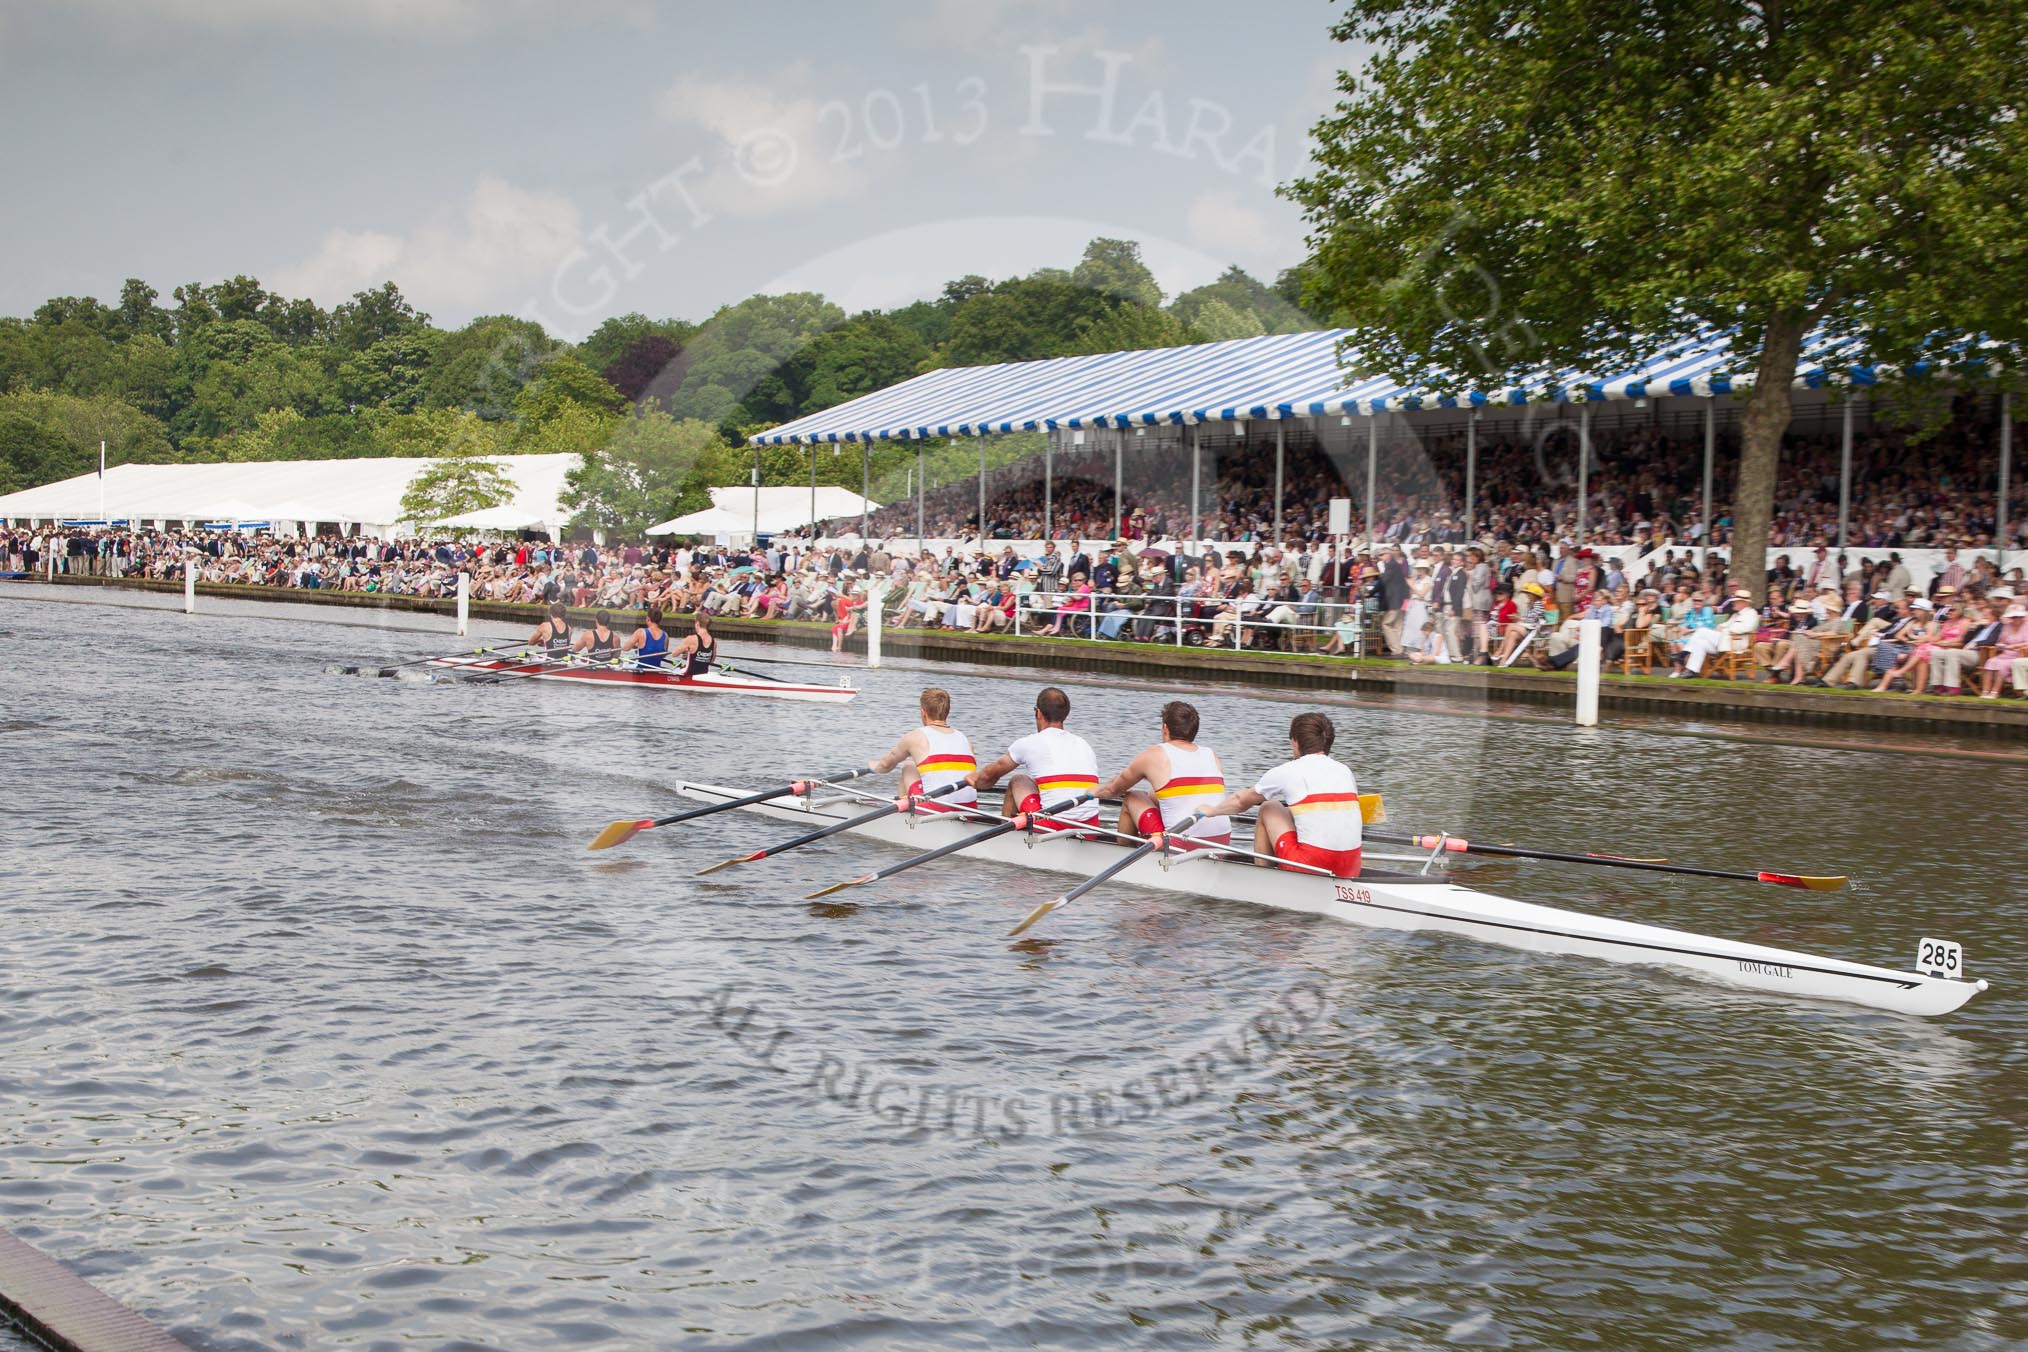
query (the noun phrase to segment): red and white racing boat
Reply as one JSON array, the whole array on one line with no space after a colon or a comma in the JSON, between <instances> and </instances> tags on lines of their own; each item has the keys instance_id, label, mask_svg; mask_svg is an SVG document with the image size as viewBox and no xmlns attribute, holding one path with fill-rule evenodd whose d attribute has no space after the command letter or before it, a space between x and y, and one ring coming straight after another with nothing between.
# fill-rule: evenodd
<instances>
[{"instance_id":1,"label":"red and white racing boat","mask_svg":"<svg viewBox=\"0 0 2028 1352\"><path fill-rule=\"evenodd\" d=\"M742 694L774 699L824 703L847 703L859 693L847 683L829 686L799 683L726 671L711 671L695 676L684 676L671 669L646 668L623 662L596 662L584 659L562 660L533 655L519 655L510 657L444 656L431 659L428 665L455 668L475 674L495 674L502 678L563 681L632 688L679 690L705 694Z\"/></svg>"}]
</instances>

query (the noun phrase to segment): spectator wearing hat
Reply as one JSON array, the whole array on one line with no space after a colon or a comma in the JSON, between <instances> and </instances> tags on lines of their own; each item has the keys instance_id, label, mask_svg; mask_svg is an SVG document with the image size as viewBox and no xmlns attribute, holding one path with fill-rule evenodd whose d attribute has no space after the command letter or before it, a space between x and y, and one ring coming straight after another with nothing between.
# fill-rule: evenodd
<instances>
[{"instance_id":1,"label":"spectator wearing hat","mask_svg":"<svg viewBox=\"0 0 2028 1352\"><path fill-rule=\"evenodd\" d=\"M1936 614L1936 604L1922 597L1911 602L1911 608L1917 612L1914 621L1901 637L1909 644L1907 655L1886 671L1875 688L1876 693L1885 693L1897 681L1912 677L1911 693L1924 694L1929 679L1931 658L1939 643L1954 645L1962 642L1966 626L1960 617Z\"/></svg>"},{"instance_id":2,"label":"spectator wearing hat","mask_svg":"<svg viewBox=\"0 0 2028 1352\"><path fill-rule=\"evenodd\" d=\"M1929 678L1940 694L1957 695L1965 692L1964 672L1969 669L1977 673L1983 648L1997 644L2002 629L2004 608L2002 604L1990 601L1967 606L1966 625L1960 642L1932 644Z\"/></svg>"},{"instance_id":3,"label":"spectator wearing hat","mask_svg":"<svg viewBox=\"0 0 2028 1352\"><path fill-rule=\"evenodd\" d=\"M1792 674L1787 684L1799 683L1800 660L1796 656L1798 642L1815 624L1810 603L1794 600L1780 611L1781 621L1771 632L1763 631L1766 637L1757 637L1751 648L1755 668L1764 670L1763 683L1781 683L1784 671Z\"/></svg>"},{"instance_id":4,"label":"spectator wearing hat","mask_svg":"<svg viewBox=\"0 0 2028 1352\"><path fill-rule=\"evenodd\" d=\"M1883 590L1871 594L1875 607L1872 615L1855 636L1851 649L1838 660L1825 675L1827 686L1853 690L1860 689L1869 671L1885 671L1906 655L1900 636L1914 621L1916 612L1912 606L1895 607L1888 593Z\"/></svg>"},{"instance_id":5,"label":"spectator wearing hat","mask_svg":"<svg viewBox=\"0 0 2028 1352\"><path fill-rule=\"evenodd\" d=\"M1671 673L1672 677L1682 676L1697 677L1708 658L1723 652L1747 652L1759 625L1759 614L1752 604L1750 591L1738 587L1728 600L1728 612L1716 627L1697 629L1690 634L1684 646L1682 670Z\"/></svg>"},{"instance_id":6,"label":"spectator wearing hat","mask_svg":"<svg viewBox=\"0 0 2028 1352\"><path fill-rule=\"evenodd\" d=\"M2013 603L2002 614L2003 623L1996 642L1994 655L1982 664L1982 681L1981 698L1998 699L2002 680L2010 680L2016 693L2028 693L2028 607Z\"/></svg>"},{"instance_id":7,"label":"spectator wearing hat","mask_svg":"<svg viewBox=\"0 0 2028 1352\"><path fill-rule=\"evenodd\" d=\"M1502 625L1504 642L1496 661L1499 666L1507 665L1523 642L1546 622L1546 591L1539 581L1527 579L1516 585L1510 604L1512 617Z\"/></svg>"}]
</instances>

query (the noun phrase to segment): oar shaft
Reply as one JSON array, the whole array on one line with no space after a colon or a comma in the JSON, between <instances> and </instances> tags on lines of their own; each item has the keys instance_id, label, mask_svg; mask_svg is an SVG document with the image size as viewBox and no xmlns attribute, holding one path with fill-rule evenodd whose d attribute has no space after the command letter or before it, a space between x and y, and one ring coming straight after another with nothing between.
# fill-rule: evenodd
<instances>
[{"instance_id":1,"label":"oar shaft","mask_svg":"<svg viewBox=\"0 0 2028 1352\"><path fill-rule=\"evenodd\" d=\"M700 871L703 875L734 864L754 862L779 855L904 810L902 803L889 802L864 813L838 821L783 842L765 847L749 854L738 856ZM914 795L908 801L911 806L916 802L940 798L966 786L962 780L927 794Z\"/></svg>"},{"instance_id":2,"label":"oar shaft","mask_svg":"<svg viewBox=\"0 0 2028 1352\"><path fill-rule=\"evenodd\" d=\"M873 773L870 767L861 767L856 769L811 780L799 780L790 784L739 798L684 811L652 822L657 827L675 824L724 811L757 804L771 799L799 794L814 784L834 784L841 783Z\"/></svg>"},{"instance_id":3,"label":"oar shaft","mask_svg":"<svg viewBox=\"0 0 2028 1352\"><path fill-rule=\"evenodd\" d=\"M1695 866L1586 854L1531 849L1526 847L1477 844L1463 838L1440 835L1399 835L1368 831L1365 838L1385 843L1406 844L1420 848L1494 857L1542 860L1733 880L1771 883L1814 890L1832 890L1843 885L1844 878L1814 877L1770 870L1754 871L1722 870Z\"/></svg>"}]
</instances>

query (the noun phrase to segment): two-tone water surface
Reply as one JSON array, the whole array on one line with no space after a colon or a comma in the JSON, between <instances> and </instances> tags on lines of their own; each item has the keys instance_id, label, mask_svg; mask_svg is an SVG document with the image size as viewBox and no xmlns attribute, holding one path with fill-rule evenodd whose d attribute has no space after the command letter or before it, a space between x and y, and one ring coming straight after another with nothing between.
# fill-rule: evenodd
<instances>
[{"instance_id":1,"label":"two-tone water surface","mask_svg":"<svg viewBox=\"0 0 2028 1352\"><path fill-rule=\"evenodd\" d=\"M966 669L850 671L863 695L841 708L514 682L490 685L344 677L325 668L449 648L441 620L210 602L193 618L136 595L79 596L0 590L0 757L8 806L0 847L0 1221L201 1347L1343 1347L1371 1343L1531 1347L1990 1348L2028 1344L2028 913L2018 885L2028 764L1687 737L1640 726L1592 730L1350 703L1336 707L1343 752L1399 825L1711 863L1851 873L1851 891L1821 894L1541 865L1480 868L1477 884L1520 897L1906 967L1924 934L1958 939L1993 990L1945 1022L1757 998L1670 975L1125 889L1093 893L1019 944L1005 930L1062 880L950 859L828 907L802 894L900 856L851 838L698 880L694 869L788 831L732 813L593 855L583 845L609 818L676 811L676 778L757 785L862 761L908 726L921 684L950 688L957 722L991 756L1026 728L1036 678ZM1195 700L1234 780L1270 763L1301 700L1210 691ZM1073 721L1111 766L1153 738L1161 690L1072 681Z\"/></svg>"}]
</instances>

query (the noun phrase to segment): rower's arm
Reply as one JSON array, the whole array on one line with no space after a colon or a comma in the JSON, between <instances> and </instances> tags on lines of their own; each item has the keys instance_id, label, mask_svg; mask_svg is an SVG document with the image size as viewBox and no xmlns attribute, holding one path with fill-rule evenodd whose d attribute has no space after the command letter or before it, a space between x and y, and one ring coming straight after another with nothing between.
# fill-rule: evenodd
<instances>
[{"instance_id":1,"label":"rower's arm","mask_svg":"<svg viewBox=\"0 0 2028 1352\"><path fill-rule=\"evenodd\" d=\"M869 762L870 768L877 773L886 773L917 759L916 751L917 733L911 732L903 736L889 752Z\"/></svg>"},{"instance_id":2,"label":"rower's arm","mask_svg":"<svg viewBox=\"0 0 2028 1352\"><path fill-rule=\"evenodd\" d=\"M975 789L990 790L997 782L1015 769L1018 763L1011 755L1004 754L988 765L975 771L968 779Z\"/></svg>"},{"instance_id":3,"label":"rower's arm","mask_svg":"<svg viewBox=\"0 0 2028 1352\"><path fill-rule=\"evenodd\" d=\"M1122 771L1111 780L1101 785L1095 792L1095 797L1102 799L1116 799L1122 797L1126 791L1145 780L1152 784L1150 773L1154 768L1153 759L1153 747L1137 755Z\"/></svg>"},{"instance_id":4,"label":"rower's arm","mask_svg":"<svg viewBox=\"0 0 2028 1352\"><path fill-rule=\"evenodd\" d=\"M1266 801L1263 795L1253 788L1244 788L1231 793L1214 806L1203 810L1203 815L1207 817L1234 816L1250 811Z\"/></svg>"}]
</instances>

